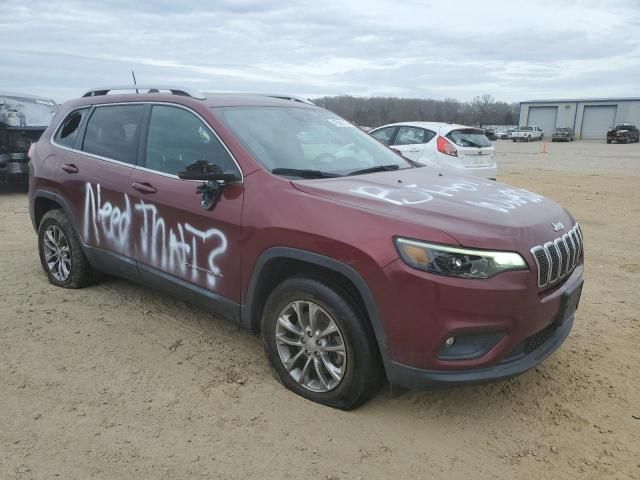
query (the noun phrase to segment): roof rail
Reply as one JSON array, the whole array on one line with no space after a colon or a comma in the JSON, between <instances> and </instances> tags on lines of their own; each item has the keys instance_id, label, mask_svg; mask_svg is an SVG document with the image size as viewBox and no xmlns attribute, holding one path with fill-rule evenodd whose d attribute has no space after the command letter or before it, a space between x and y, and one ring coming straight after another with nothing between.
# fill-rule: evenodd
<instances>
[{"instance_id":1,"label":"roof rail","mask_svg":"<svg viewBox=\"0 0 640 480\"><path fill-rule=\"evenodd\" d=\"M207 98L201 93L180 87L162 86L132 85L127 86L119 86L95 88L88 91L83 94L83 97L88 97L105 95L115 91L129 91L133 90L137 93L159 93L163 91L167 91L174 95L186 96L201 100ZM138 92L143 89L146 92Z\"/></svg>"},{"instance_id":2,"label":"roof rail","mask_svg":"<svg viewBox=\"0 0 640 480\"><path fill-rule=\"evenodd\" d=\"M316 105L311 100L300 96L285 94L258 93L250 93L253 95L265 96L267 97L293 101L307 104L312 105Z\"/></svg>"}]
</instances>

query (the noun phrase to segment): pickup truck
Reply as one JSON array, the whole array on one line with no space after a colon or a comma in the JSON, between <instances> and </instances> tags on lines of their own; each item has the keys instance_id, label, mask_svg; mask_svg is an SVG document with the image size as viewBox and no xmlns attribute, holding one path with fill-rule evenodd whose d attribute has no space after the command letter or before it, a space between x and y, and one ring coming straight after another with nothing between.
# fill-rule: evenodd
<instances>
[{"instance_id":1,"label":"pickup truck","mask_svg":"<svg viewBox=\"0 0 640 480\"><path fill-rule=\"evenodd\" d=\"M529 142L533 140L543 140L544 135L540 127L536 126L523 126L514 131L511 136L513 142L520 141L524 141Z\"/></svg>"}]
</instances>

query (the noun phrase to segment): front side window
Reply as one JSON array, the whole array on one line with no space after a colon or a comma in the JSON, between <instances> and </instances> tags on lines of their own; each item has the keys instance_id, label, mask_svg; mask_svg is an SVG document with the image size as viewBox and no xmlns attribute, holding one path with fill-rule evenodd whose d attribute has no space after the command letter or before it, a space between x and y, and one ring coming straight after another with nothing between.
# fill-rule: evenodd
<instances>
[{"instance_id":1,"label":"front side window","mask_svg":"<svg viewBox=\"0 0 640 480\"><path fill-rule=\"evenodd\" d=\"M157 105L152 108L146 148L145 167L157 171L174 175L198 160L205 160L221 167L224 173L237 173L237 168L229 153L207 125L199 118L191 112L179 107Z\"/></svg>"},{"instance_id":2,"label":"front side window","mask_svg":"<svg viewBox=\"0 0 640 480\"><path fill-rule=\"evenodd\" d=\"M320 172L333 175L346 175L361 170L380 167L391 169L411 168L411 164L363 131L332 113L318 108L284 107L218 107L214 109L217 115L241 142L267 170L290 169Z\"/></svg>"},{"instance_id":3,"label":"front side window","mask_svg":"<svg viewBox=\"0 0 640 480\"><path fill-rule=\"evenodd\" d=\"M88 109L82 109L71 112L65 119L56 134L55 138L55 142L65 147L72 148L75 144L82 120Z\"/></svg>"},{"instance_id":4,"label":"front side window","mask_svg":"<svg viewBox=\"0 0 640 480\"><path fill-rule=\"evenodd\" d=\"M376 131L370 134L384 145L389 145L390 142L396 127L388 127Z\"/></svg>"},{"instance_id":5,"label":"front side window","mask_svg":"<svg viewBox=\"0 0 640 480\"><path fill-rule=\"evenodd\" d=\"M145 112L145 105L132 105L101 106L95 109L88 122L82 148L83 151L103 157L131 164L136 163L139 135Z\"/></svg>"}]
</instances>

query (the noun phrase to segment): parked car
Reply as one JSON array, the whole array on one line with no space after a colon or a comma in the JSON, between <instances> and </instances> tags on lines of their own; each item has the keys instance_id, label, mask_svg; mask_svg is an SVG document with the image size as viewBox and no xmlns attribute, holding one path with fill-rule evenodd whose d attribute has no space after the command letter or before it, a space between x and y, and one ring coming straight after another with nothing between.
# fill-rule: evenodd
<instances>
[{"instance_id":1,"label":"parked car","mask_svg":"<svg viewBox=\"0 0 640 480\"><path fill-rule=\"evenodd\" d=\"M53 117L58 106L53 100L25 94L9 93L0 93L0 183L27 181L28 175L28 161L27 154L31 143L37 141Z\"/></svg>"},{"instance_id":2,"label":"parked car","mask_svg":"<svg viewBox=\"0 0 640 480\"><path fill-rule=\"evenodd\" d=\"M508 130L504 129L499 129L497 130L496 131L496 135L497 139L505 139L509 138L509 134Z\"/></svg>"},{"instance_id":3,"label":"parked car","mask_svg":"<svg viewBox=\"0 0 640 480\"><path fill-rule=\"evenodd\" d=\"M533 140L543 140L544 135L540 127L536 126L523 126L514 131L511 136L513 142L520 141L530 142Z\"/></svg>"},{"instance_id":4,"label":"parked car","mask_svg":"<svg viewBox=\"0 0 640 480\"><path fill-rule=\"evenodd\" d=\"M629 123L621 123L612 129L608 130L606 138L608 144L613 142L620 143L631 143L640 141L640 133L637 127Z\"/></svg>"},{"instance_id":5,"label":"parked car","mask_svg":"<svg viewBox=\"0 0 640 480\"><path fill-rule=\"evenodd\" d=\"M552 201L527 190L428 167L402 157L343 119L306 101L245 94L203 96L180 88L160 89L157 93L119 94L117 89L90 90L81 98L65 103L39 141L31 147L29 206L43 269L53 286L76 289L99 281L101 272L123 277L170 293L238 323L243 328L262 335L266 355L278 379L291 391L314 401L344 410L356 407L374 395L383 380L409 388L510 378L538 365L561 345L571 330L582 287L583 239L581 229L568 211ZM429 129L452 149L484 138L476 129L454 126Z\"/></svg>"},{"instance_id":6,"label":"parked car","mask_svg":"<svg viewBox=\"0 0 640 480\"><path fill-rule=\"evenodd\" d=\"M491 141L496 141L498 138L495 131L492 129L484 129L485 136Z\"/></svg>"},{"instance_id":7,"label":"parked car","mask_svg":"<svg viewBox=\"0 0 640 480\"><path fill-rule=\"evenodd\" d=\"M573 129L568 127L561 128L556 128L553 133L552 138L552 142L561 141L565 141L570 142L575 140L575 134Z\"/></svg>"},{"instance_id":8,"label":"parked car","mask_svg":"<svg viewBox=\"0 0 640 480\"><path fill-rule=\"evenodd\" d=\"M456 124L432 122L405 122L381 126L370 132L372 136L384 144L392 148L411 160L434 167L453 170L460 174L468 175L495 180L497 171L495 160L495 150L482 129Z\"/></svg>"}]
</instances>

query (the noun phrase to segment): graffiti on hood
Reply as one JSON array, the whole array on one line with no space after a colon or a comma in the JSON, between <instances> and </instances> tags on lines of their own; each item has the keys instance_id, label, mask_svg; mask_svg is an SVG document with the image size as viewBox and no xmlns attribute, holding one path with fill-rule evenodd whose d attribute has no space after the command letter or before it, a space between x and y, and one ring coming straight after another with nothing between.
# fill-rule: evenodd
<instances>
[{"instance_id":1,"label":"graffiti on hood","mask_svg":"<svg viewBox=\"0 0 640 480\"><path fill-rule=\"evenodd\" d=\"M416 184L407 184L400 187L383 187L372 185L364 185L351 190L353 193L378 199L398 206L423 204L431 201L439 197L454 197L460 192L478 192L486 190L486 195L478 195L477 200L465 200L467 204L500 212L507 213L523 205L530 203L538 203L544 200L544 196L519 188L502 188L493 182L478 180L459 180L448 184L440 185L420 186Z\"/></svg>"},{"instance_id":2,"label":"graffiti on hood","mask_svg":"<svg viewBox=\"0 0 640 480\"><path fill-rule=\"evenodd\" d=\"M123 203L120 207L102 199L101 185L86 183L84 212L83 233L84 240L88 242L92 238L99 245L111 246L119 252L130 257L136 257L136 252L143 261L162 270L186 276L190 270L192 281L197 281L200 275L206 275L208 285L214 287L217 279L223 277L216 260L227 251L227 237L216 228L201 230L188 223L175 223L171 225L159 214L158 209L154 204L140 200L133 205L128 195L123 194ZM198 266L198 259L200 248L207 254L207 268ZM140 226L139 231L133 232L134 216Z\"/></svg>"}]
</instances>

